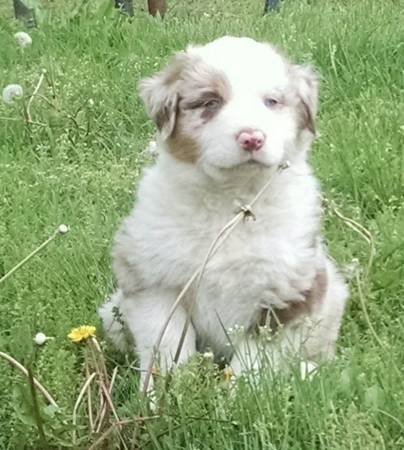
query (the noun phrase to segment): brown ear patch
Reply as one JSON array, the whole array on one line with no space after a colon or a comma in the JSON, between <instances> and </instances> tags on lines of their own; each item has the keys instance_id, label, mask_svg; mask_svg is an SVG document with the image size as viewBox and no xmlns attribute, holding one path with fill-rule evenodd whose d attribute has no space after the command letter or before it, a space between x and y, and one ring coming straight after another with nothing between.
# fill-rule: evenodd
<instances>
[{"instance_id":1,"label":"brown ear patch","mask_svg":"<svg viewBox=\"0 0 404 450\"><path fill-rule=\"evenodd\" d=\"M300 129L308 129L311 133L315 135L316 134L316 130L314 118L309 106L308 105L302 98L300 98L299 103L297 107L298 120L298 124Z\"/></svg>"},{"instance_id":2,"label":"brown ear patch","mask_svg":"<svg viewBox=\"0 0 404 450\"><path fill-rule=\"evenodd\" d=\"M291 65L289 71L291 78L297 97L297 105L296 105L299 129L308 129L312 134L316 134L315 123L315 119L317 111L319 78L315 70L310 65Z\"/></svg>"},{"instance_id":3,"label":"brown ear patch","mask_svg":"<svg viewBox=\"0 0 404 450\"><path fill-rule=\"evenodd\" d=\"M143 100L150 118L155 122L164 140L173 132L175 125L178 100L179 99L178 86L182 73L187 65L191 64L191 57L182 51L176 54L165 68L156 74L148 78L142 80L139 84L139 91L140 95Z\"/></svg>"},{"instance_id":4,"label":"brown ear patch","mask_svg":"<svg viewBox=\"0 0 404 450\"><path fill-rule=\"evenodd\" d=\"M229 100L231 91L229 83L225 75L218 72L203 63L199 60L199 64L192 67L188 67L182 74L181 83L179 90L179 97L175 114L176 120L174 128L172 132L167 139L167 150L176 158L184 162L195 164L198 160L201 154L201 150L196 138L197 131L218 114L225 103Z\"/></svg>"}]
</instances>

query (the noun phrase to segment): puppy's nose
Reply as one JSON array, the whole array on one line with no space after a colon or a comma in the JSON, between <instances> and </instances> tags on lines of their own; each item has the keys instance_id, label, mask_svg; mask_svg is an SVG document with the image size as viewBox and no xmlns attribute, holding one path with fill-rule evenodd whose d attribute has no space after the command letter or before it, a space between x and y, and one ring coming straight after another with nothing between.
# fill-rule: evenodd
<instances>
[{"instance_id":1,"label":"puppy's nose","mask_svg":"<svg viewBox=\"0 0 404 450\"><path fill-rule=\"evenodd\" d=\"M263 145L265 141L265 136L263 132L259 130L249 129L244 129L240 131L236 137L237 142L240 144L243 149L251 152L259 150Z\"/></svg>"}]
</instances>

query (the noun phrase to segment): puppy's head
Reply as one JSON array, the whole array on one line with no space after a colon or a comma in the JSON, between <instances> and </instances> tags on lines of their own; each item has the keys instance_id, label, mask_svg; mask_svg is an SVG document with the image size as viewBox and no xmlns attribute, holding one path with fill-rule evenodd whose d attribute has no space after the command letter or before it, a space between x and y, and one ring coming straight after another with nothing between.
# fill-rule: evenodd
<instances>
[{"instance_id":1,"label":"puppy's head","mask_svg":"<svg viewBox=\"0 0 404 450\"><path fill-rule=\"evenodd\" d=\"M257 163L267 166L276 165L297 153L306 151L315 133L314 123L317 107L318 85L317 76L310 67L294 65L288 61L271 46L248 38L223 37L201 47L189 47L186 51L176 54L166 68L154 76L140 82L140 92L150 116L155 121L166 149L176 158L185 162L223 169L231 168L246 163Z\"/></svg>"}]
</instances>

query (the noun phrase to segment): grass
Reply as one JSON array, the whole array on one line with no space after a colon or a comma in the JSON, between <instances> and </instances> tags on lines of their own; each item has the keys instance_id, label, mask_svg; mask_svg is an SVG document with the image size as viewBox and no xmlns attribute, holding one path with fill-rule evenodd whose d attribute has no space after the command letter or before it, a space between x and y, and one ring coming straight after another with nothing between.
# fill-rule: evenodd
<instances>
[{"instance_id":1,"label":"grass","mask_svg":"<svg viewBox=\"0 0 404 450\"><path fill-rule=\"evenodd\" d=\"M342 213L366 227L375 239L376 255L368 278L362 273L351 281L351 294L335 362L325 365L311 381L301 381L298 376L273 380L264 374L253 385L240 380L237 396L230 396L226 385L209 362L197 357L172 378L169 391L159 390L164 403L157 419L129 424L122 431L129 448L170 449L372 450L404 448L404 351L404 201L404 0L376 0L336 1L330 0L284 0L280 13L262 17L263 2L172 0L165 22L147 17L142 2L136 2L136 16L131 22L120 17L106 1L56 3L37 0L40 28L30 31L34 45L23 51L17 47L12 34L22 27L10 18L10 10L0 5L0 88L12 82L21 84L28 99L45 68L47 77L31 107L33 120L43 125L25 125L22 101L11 106L0 103L0 275L7 272L65 222L72 228L66 236L60 236L0 286L0 348L28 366L58 401L59 411L45 406L37 397L49 448L86 448L98 438L89 434L85 407L80 408L77 428L78 444L72 445L72 411L84 379L85 348L70 343L65 337L72 327L87 323L99 326L96 310L113 288L110 254L113 233L130 208L139 175L148 158L143 151L155 131L136 95L137 80L161 66L172 51L183 48L189 41L205 42L224 34L246 35L280 44L297 61L312 62L322 74L321 109L318 124L321 136L313 147L312 161L326 195ZM41 448L27 380L0 359L0 449ZM109 371L119 366L113 397L121 418L146 414L145 403L139 398L132 358L119 355L103 341ZM365 240L328 210L325 215L324 229L332 254L342 266L357 258L362 269L366 267L370 250ZM32 338L38 330L55 338L34 350ZM109 435L107 448L119 448L115 431Z\"/></svg>"}]
</instances>

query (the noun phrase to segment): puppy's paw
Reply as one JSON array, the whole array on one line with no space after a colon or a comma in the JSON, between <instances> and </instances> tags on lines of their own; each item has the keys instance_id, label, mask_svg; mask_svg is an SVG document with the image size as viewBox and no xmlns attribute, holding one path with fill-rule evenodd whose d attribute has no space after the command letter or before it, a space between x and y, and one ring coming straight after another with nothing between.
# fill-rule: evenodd
<instances>
[{"instance_id":1,"label":"puppy's paw","mask_svg":"<svg viewBox=\"0 0 404 450\"><path fill-rule=\"evenodd\" d=\"M303 380L307 380L305 379L311 380L318 370L318 365L315 363L311 361L301 361L300 364L300 378Z\"/></svg>"}]
</instances>

